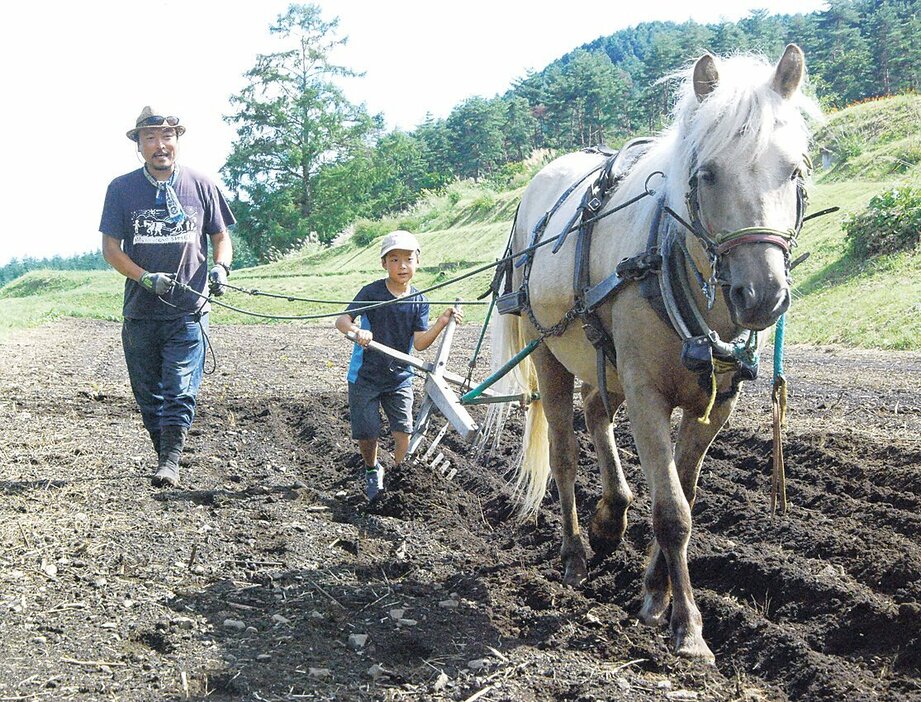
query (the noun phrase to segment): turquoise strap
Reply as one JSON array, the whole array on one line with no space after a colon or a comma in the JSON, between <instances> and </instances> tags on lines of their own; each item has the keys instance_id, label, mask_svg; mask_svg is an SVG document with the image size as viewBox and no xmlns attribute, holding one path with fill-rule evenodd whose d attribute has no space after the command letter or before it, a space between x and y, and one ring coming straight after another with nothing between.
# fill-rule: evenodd
<instances>
[{"instance_id":1,"label":"turquoise strap","mask_svg":"<svg viewBox=\"0 0 921 702\"><path fill-rule=\"evenodd\" d=\"M780 377L784 375L783 364L783 348L785 332L785 313L776 321L774 344L773 367L774 365L773 377L775 381Z\"/></svg>"}]
</instances>

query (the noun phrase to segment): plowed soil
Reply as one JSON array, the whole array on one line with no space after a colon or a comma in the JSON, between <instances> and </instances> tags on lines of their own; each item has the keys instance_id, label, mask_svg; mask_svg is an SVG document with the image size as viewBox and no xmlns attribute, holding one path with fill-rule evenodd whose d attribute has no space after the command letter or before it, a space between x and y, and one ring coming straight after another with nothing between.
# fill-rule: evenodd
<instances>
[{"instance_id":1,"label":"plowed soil","mask_svg":"<svg viewBox=\"0 0 921 702\"><path fill-rule=\"evenodd\" d=\"M591 562L591 578L580 591L562 586L559 557L560 519L552 488L537 523L517 524L508 478L520 440L521 420L515 416L494 456L480 461L452 430L428 459L390 468L386 497L370 508L364 497L357 452L349 436L344 374L350 347L334 330L313 326L211 326L217 367L205 380L178 490L153 489L148 482L155 460L128 387L117 323L63 320L7 337L0 352L0 700L572 700L921 700L921 355L795 347L786 350L791 405L784 441L791 512L770 516L770 355L759 380L746 386L737 411L710 451L702 474L689 555L691 575L716 667L673 657L667 633L637 623L643 557L650 535L649 496L624 417L615 431L636 500L623 546L610 557ZM583 468L578 486L580 517L586 523L600 490L591 445L577 414ZM462 374L479 330L470 325L459 329L449 367Z\"/></svg>"}]
</instances>

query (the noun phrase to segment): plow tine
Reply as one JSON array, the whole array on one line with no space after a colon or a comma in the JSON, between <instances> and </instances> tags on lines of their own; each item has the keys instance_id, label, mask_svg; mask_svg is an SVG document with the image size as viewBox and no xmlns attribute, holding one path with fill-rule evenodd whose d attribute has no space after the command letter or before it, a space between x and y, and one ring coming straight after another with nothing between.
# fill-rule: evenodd
<instances>
[{"instance_id":1,"label":"plow tine","mask_svg":"<svg viewBox=\"0 0 921 702\"><path fill-rule=\"evenodd\" d=\"M421 460L424 462L428 460L432 455L440 442L445 435L449 427L449 423L445 423L443 427L439 431L432 440L430 445L423 455Z\"/></svg>"}]
</instances>

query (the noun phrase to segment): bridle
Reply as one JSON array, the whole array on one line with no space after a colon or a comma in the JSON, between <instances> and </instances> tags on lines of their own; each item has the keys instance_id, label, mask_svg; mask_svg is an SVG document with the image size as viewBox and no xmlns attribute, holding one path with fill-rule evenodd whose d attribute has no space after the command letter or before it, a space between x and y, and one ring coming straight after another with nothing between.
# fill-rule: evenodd
<instances>
[{"instance_id":1,"label":"bridle","mask_svg":"<svg viewBox=\"0 0 921 702\"><path fill-rule=\"evenodd\" d=\"M711 282L723 285L729 284L719 276L721 258L737 246L755 243L765 243L780 247L784 253L785 268L788 275L791 267L790 252L796 246L798 235L802 229L808 197L805 185L806 176L811 169L811 163L808 155L804 154L802 166L798 167L794 175L796 187L796 217L794 226L790 229L782 230L764 226L752 226L715 234L709 233L702 223L700 199L698 193L701 169L697 165L696 154L692 158L688 190L685 197L688 220L686 221L665 203L663 209L698 239L704 248L710 261L712 274Z\"/></svg>"}]
</instances>

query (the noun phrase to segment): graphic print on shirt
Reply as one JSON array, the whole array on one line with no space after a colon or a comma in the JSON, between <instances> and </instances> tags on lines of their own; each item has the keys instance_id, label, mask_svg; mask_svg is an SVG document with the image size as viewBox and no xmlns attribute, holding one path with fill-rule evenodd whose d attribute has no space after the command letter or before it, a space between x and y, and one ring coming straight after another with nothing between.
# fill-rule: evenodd
<instances>
[{"instance_id":1,"label":"graphic print on shirt","mask_svg":"<svg viewBox=\"0 0 921 702\"><path fill-rule=\"evenodd\" d=\"M163 208L137 210L132 213L131 222L134 245L145 244L160 245L182 243L195 243L197 236L199 212L195 207L185 207L186 218L183 222L177 223L171 222L168 218L167 210Z\"/></svg>"}]
</instances>

